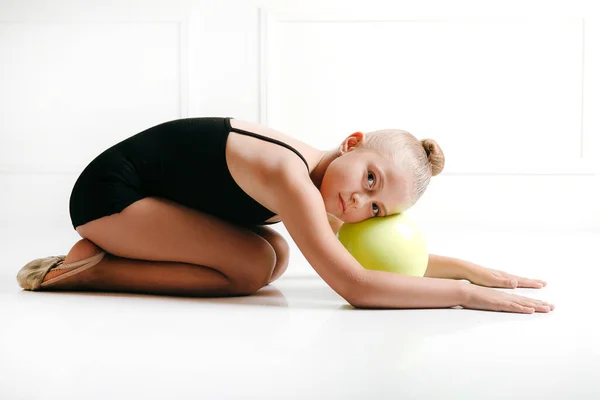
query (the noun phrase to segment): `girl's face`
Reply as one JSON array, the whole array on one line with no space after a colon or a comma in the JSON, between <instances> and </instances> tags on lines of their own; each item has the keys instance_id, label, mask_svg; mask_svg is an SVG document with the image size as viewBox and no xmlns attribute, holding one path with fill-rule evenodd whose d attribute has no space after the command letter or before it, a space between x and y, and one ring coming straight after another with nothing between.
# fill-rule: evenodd
<instances>
[{"instance_id":1,"label":"girl's face","mask_svg":"<svg viewBox=\"0 0 600 400\"><path fill-rule=\"evenodd\" d=\"M355 147L362 141L363 135L360 131L346 138L342 146L343 155L333 160L325 171L321 185L319 189L323 198L327 212L345 222L358 222L373 217L390 215L405 211L408 207L407 189L412 185L409 177L389 160L373 150L367 150Z\"/></svg>"}]
</instances>

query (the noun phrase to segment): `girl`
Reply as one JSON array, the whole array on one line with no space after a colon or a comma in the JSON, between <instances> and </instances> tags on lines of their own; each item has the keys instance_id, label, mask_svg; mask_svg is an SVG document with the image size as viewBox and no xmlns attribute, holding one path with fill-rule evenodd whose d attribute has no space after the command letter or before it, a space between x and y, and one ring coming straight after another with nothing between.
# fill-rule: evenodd
<instances>
[{"instance_id":1,"label":"girl","mask_svg":"<svg viewBox=\"0 0 600 400\"><path fill-rule=\"evenodd\" d=\"M31 261L20 270L17 277L20 286L28 290L70 290L128 292L211 297L251 295L282 275L288 264L289 247L281 235L264 225L282 221L301 252L324 281L351 305L360 308L432 308L461 306L465 308L523 313L548 312L555 307L545 302L484 287L542 287L546 282L523 278L448 257L430 255L425 277L415 277L364 269L346 250L335 235L343 222L355 222L402 212L413 206L426 189L431 177L440 173L444 165L444 155L434 139L418 140L408 132L397 130L351 133L335 150L323 151L260 124L229 118L181 118L160 124L128 138L101 153L82 172L75 184L70 197L70 214L73 226L83 239L77 242L66 256L53 256Z\"/></svg>"}]
</instances>

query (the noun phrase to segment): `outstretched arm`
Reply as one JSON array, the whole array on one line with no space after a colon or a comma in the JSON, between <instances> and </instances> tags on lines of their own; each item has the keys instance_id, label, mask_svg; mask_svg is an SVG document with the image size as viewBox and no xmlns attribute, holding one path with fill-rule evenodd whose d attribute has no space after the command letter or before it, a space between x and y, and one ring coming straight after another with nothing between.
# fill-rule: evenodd
<instances>
[{"instance_id":1,"label":"outstretched arm","mask_svg":"<svg viewBox=\"0 0 600 400\"><path fill-rule=\"evenodd\" d=\"M424 277L451 279L468 279L470 271L470 264L464 261L454 258L431 254L430 253L427 268Z\"/></svg>"},{"instance_id":2,"label":"outstretched arm","mask_svg":"<svg viewBox=\"0 0 600 400\"><path fill-rule=\"evenodd\" d=\"M461 305L465 295L465 282L433 278L408 276L380 271L365 270L344 247L335 236L329 223L321 195L310 180L295 171L301 171L305 174L302 168L287 168L283 166L279 175L273 178L275 185L281 189L277 199L277 211L291 236L303 255L323 280L335 291L353 306L368 308L437 308Z\"/></svg>"},{"instance_id":3,"label":"outstretched arm","mask_svg":"<svg viewBox=\"0 0 600 400\"><path fill-rule=\"evenodd\" d=\"M455 258L429 254L429 261L426 272L424 276L434 278L456 279L460 280L463 279L468 280L472 283L482 286L500 288L514 288L518 287L533 288L541 288L547 285L545 281L537 279L532 279L510 274L502 271L486 268L471 262Z\"/></svg>"}]
</instances>

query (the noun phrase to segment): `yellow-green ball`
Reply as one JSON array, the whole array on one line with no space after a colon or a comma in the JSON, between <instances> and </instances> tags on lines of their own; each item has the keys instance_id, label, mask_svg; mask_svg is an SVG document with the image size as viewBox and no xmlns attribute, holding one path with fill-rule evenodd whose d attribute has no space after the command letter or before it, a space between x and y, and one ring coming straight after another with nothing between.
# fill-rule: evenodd
<instances>
[{"instance_id":1,"label":"yellow-green ball","mask_svg":"<svg viewBox=\"0 0 600 400\"><path fill-rule=\"evenodd\" d=\"M338 234L338 238L344 246L365 269L377 270L397 273L414 276L424 276L428 262L428 251L424 234L406 214L402 213L385 217L368 219L357 223L344 223Z\"/></svg>"}]
</instances>

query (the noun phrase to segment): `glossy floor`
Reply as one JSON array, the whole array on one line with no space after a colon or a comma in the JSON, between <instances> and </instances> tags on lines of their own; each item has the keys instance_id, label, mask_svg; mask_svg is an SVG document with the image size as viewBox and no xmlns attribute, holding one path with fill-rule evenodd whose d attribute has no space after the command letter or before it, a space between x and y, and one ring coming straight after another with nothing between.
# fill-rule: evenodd
<instances>
[{"instance_id":1,"label":"glossy floor","mask_svg":"<svg viewBox=\"0 0 600 400\"><path fill-rule=\"evenodd\" d=\"M357 310L349 306L319 278L296 250L289 273L254 296L222 299L199 299L122 294L21 292L13 276L28 259L57 253L49 250L58 238L35 233L27 246L13 233L3 230L5 254L0 272L0 399L428 399L600 399L600 337L597 286L599 282L598 248L600 237L599 233L500 232L438 233L429 237L436 253L466 258L485 266L548 281L544 289L517 289L510 292L546 300L556 305L554 312L526 315L461 309Z\"/></svg>"}]
</instances>

